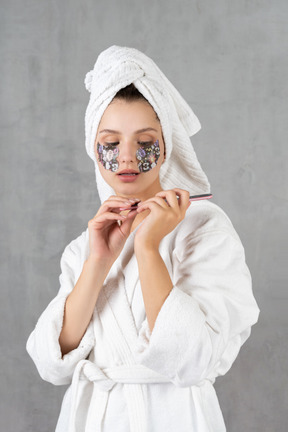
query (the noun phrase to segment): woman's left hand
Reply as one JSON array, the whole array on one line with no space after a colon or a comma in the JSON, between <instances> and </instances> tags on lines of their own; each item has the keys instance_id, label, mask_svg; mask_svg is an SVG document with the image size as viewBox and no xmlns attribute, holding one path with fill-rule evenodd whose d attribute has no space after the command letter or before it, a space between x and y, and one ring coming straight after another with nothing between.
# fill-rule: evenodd
<instances>
[{"instance_id":1,"label":"woman's left hand","mask_svg":"<svg viewBox=\"0 0 288 432\"><path fill-rule=\"evenodd\" d=\"M189 199L189 192L185 190L177 188L159 192L153 197L139 204L137 210L138 214L147 210L151 210L144 220L141 227L137 230L134 243L135 251L139 248L143 249L158 249L161 240L177 226L184 218L187 210L190 204Z\"/></svg>"}]
</instances>

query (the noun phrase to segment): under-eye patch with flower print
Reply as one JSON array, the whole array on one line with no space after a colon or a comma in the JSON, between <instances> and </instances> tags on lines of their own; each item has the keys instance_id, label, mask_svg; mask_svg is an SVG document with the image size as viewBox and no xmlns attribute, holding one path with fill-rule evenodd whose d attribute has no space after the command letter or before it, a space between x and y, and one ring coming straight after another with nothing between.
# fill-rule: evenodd
<instances>
[{"instance_id":1,"label":"under-eye patch with flower print","mask_svg":"<svg viewBox=\"0 0 288 432\"><path fill-rule=\"evenodd\" d=\"M98 159L105 169L115 172L118 170L119 166L117 159L119 155L119 149L113 145L108 144L104 146L99 143L97 143L97 147Z\"/></svg>"},{"instance_id":2,"label":"under-eye patch with flower print","mask_svg":"<svg viewBox=\"0 0 288 432\"><path fill-rule=\"evenodd\" d=\"M155 143L144 147L142 145L136 152L136 157L139 162L138 163L138 167L140 172L145 172L149 171L155 167L159 158L160 154L159 140L158 142L158 139Z\"/></svg>"}]
</instances>

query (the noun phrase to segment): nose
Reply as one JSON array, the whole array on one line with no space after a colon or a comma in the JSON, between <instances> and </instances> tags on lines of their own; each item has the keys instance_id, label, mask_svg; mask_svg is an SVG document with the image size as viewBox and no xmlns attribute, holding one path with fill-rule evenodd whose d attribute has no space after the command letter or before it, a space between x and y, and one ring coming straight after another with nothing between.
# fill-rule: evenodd
<instances>
[{"instance_id":1,"label":"nose","mask_svg":"<svg viewBox=\"0 0 288 432\"><path fill-rule=\"evenodd\" d=\"M136 150L131 142L132 141L126 140L128 141L122 142L120 143L119 147L119 151L118 162L121 163L128 163L135 162L136 160Z\"/></svg>"}]
</instances>

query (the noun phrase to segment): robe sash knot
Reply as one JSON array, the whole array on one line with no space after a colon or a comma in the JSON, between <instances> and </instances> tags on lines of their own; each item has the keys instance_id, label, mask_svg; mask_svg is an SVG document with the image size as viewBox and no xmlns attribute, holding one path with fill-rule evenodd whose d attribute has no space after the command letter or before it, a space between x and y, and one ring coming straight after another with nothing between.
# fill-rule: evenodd
<instances>
[{"instance_id":1,"label":"robe sash knot","mask_svg":"<svg viewBox=\"0 0 288 432\"><path fill-rule=\"evenodd\" d=\"M140 384L145 384L171 382L169 378L165 377L150 369L140 364L122 365L100 369L95 363L88 360L81 360L75 368L72 380L72 385L71 406L69 424L69 432L76 432L76 425L77 411L79 403L79 382L82 380L87 380L93 384L93 392L88 410L85 432L102 432L102 426L110 391L116 383L123 383L124 387L129 416L130 428L131 432L148 432L147 426L145 394Z\"/></svg>"}]
</instances>

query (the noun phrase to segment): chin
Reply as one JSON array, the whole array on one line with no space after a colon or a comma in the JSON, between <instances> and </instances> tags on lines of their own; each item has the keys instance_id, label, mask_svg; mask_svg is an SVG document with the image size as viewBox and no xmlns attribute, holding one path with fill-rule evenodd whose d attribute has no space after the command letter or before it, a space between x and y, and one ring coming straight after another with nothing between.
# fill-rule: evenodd
<instances>
[{"instance_id":1,"label":"chin","mask_svg":"<svg viewBox=\"0 0 288 432\"><path fill-rule=\"evenodd\" d=\"M140 191L139 187L132 186L128 187L127 186L125 187L119 188L121 187L114 188L116 187L111 186L114 190L117 195L120 195L130 197L137 198L137 194L141 194L141 189Z\"/></svg>"}]
</instances>

